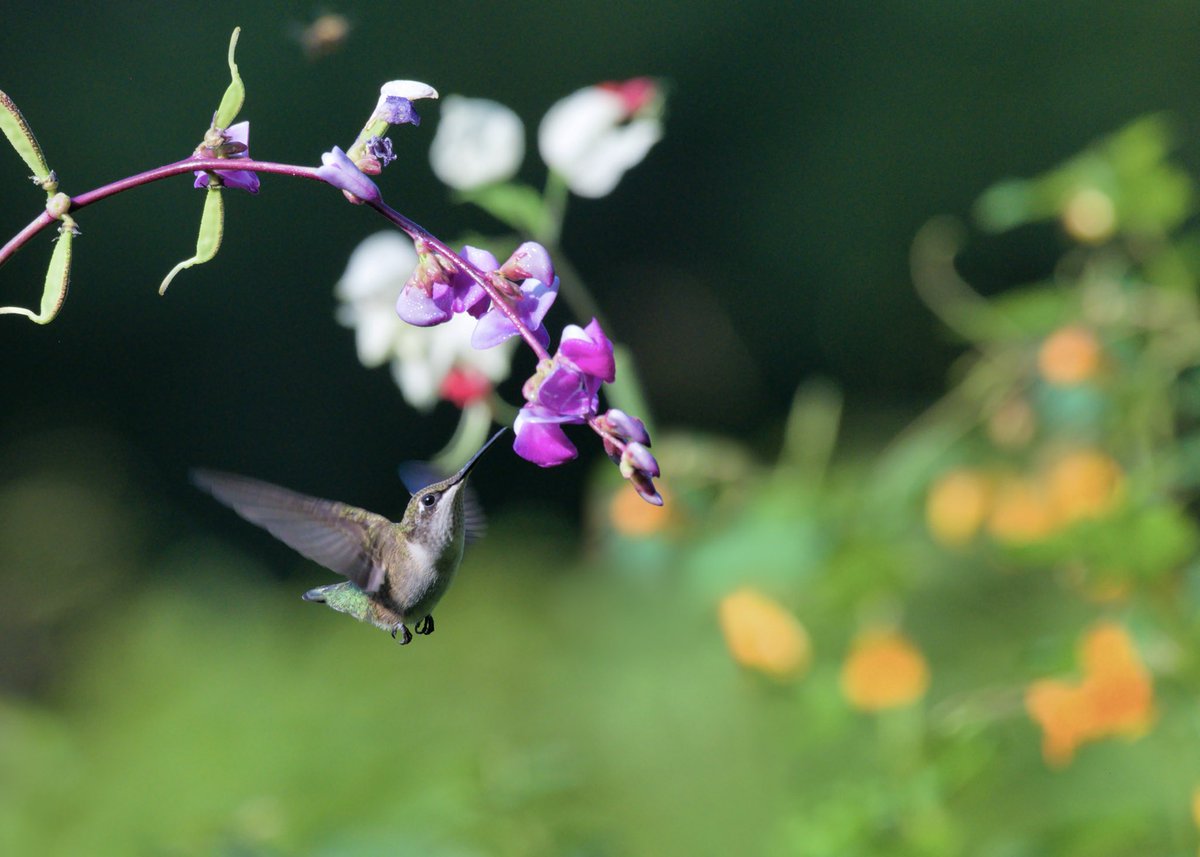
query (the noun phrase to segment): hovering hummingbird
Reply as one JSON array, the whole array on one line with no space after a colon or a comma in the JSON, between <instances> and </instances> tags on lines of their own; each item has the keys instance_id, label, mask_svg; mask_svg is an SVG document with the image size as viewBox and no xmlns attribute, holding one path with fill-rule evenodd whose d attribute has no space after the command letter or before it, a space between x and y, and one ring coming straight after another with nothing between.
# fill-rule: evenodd
<instances>
[{"instance_id":1,"label":"hovering hummingbird","mask_svg":"<svg viewBox=\"0 0 1200 857\"><path fill-rule=\"evenodd\" d=\"M314 588L303 595L304 600L325 603L331 608L389 631L404 646L412 640L409 624L418 635L434 633L432 610L447 590L460 563L465 542L482 531L482 516L465 507L464 490L466 478L482 454L505 432L502 427L453 476L416 489L399 524L380 515L339 502L314 498L251 478L204 470L193 471L193 482L248 521L263 528L306 557L347 578L347 581Z\"/></svg>"}]
</instances>

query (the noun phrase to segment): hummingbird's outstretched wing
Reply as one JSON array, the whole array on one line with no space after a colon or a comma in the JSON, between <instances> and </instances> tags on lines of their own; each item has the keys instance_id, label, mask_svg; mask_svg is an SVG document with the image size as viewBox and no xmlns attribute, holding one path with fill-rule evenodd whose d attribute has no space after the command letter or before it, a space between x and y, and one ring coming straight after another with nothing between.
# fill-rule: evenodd
<instances>
[{"instance_id":1,"label":"hummingbird's outstretched wing","mask_svg":"<svg viewBox=\"0 0 1200 857\"><path fill-rule=\"evenodd\" d=\"M263 481L227 473L196 469L191 475L192 481L246 520L263 528L304 556L347 578L366 593L376 592L382 584L385 569L373 555L370 527L391 524L385 517L343 503L310 497Z\"/></svg>"}]
</instances>

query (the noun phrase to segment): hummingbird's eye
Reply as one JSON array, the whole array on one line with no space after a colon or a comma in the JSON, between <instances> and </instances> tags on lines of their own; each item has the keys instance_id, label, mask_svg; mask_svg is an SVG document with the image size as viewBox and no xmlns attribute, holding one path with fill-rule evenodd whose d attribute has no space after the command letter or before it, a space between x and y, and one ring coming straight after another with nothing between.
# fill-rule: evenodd
<instances>
[{"instance_id":1,"label":"hummingbird's eye","mask_svg":"<svg viewBox=\"0 0 1200 857\"><path fill-rule=\"evenodd\" d=\"M434 494L430 493L425 495L421 498L421 502L424 507L428 508L433 506L436 502L436 498Z\"/></svg>"}]
</instances>

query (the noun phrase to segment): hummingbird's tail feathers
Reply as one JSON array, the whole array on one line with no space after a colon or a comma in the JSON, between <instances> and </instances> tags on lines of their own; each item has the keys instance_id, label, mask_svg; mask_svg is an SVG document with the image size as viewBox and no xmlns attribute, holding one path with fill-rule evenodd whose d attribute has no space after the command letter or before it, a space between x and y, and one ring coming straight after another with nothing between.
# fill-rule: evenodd
<instances>
[{"instance_id":1,"label":"hummingbird's tail feathers","mask_svg":"<svg viewBox=\"0 0 1200 857\"><path fill-rule=\"evenodd\" d=\"M386 518L340 502L318 499L251 478L209 470L194 470L191 475L193 483L233 510L244 519L263 528L304 556L345 577L366 592L376 592L383 583L384 568L372 557L370 528L392 525Z\"/></svg>"}]
</instances>

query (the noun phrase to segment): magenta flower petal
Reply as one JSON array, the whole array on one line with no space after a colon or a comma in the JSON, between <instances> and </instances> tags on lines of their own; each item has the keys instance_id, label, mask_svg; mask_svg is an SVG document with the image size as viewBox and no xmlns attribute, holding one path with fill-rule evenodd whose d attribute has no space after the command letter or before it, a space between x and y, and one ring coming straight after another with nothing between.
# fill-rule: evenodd
<instances>
[{"instance_id":1,"label":"magenta flower petal","mask_svg":"<svg viewBox=\"0 0 1200 857\"><path fill-rule=\"evenodd\" d=\"M566 325L559 348L559 353L583 372L611 383L615 377L615 363L612 344L604 334L597 320L593 319L584 330L575 325Z\"/></svg>"},{"instance_id":2,"label":"magenta flower petal","mask_svg":"<svg viewBox=\"0 0 1200 857\"><path fill-rule=\"evenodd\" d=\"M599 380L583 374L572 368L558 363L542 381L537 391L537 404L557 414L581 417L586 417L594 414L598 406Z\"/></svg>"},{"instance_id":3,"label":"magenta flower petal","mask_svg":"<svg viewBox=\"0 0 1200 857\"><path fill-rule=\"evenodd\" d=\"M513 448L518 455L542 467L556 466L577 457L577 449L566 436L561 426L555 422L547 422L529 415L535 410L527 407L519 412L514 425L516 435Z\"/></svg>"}]
</instances>

